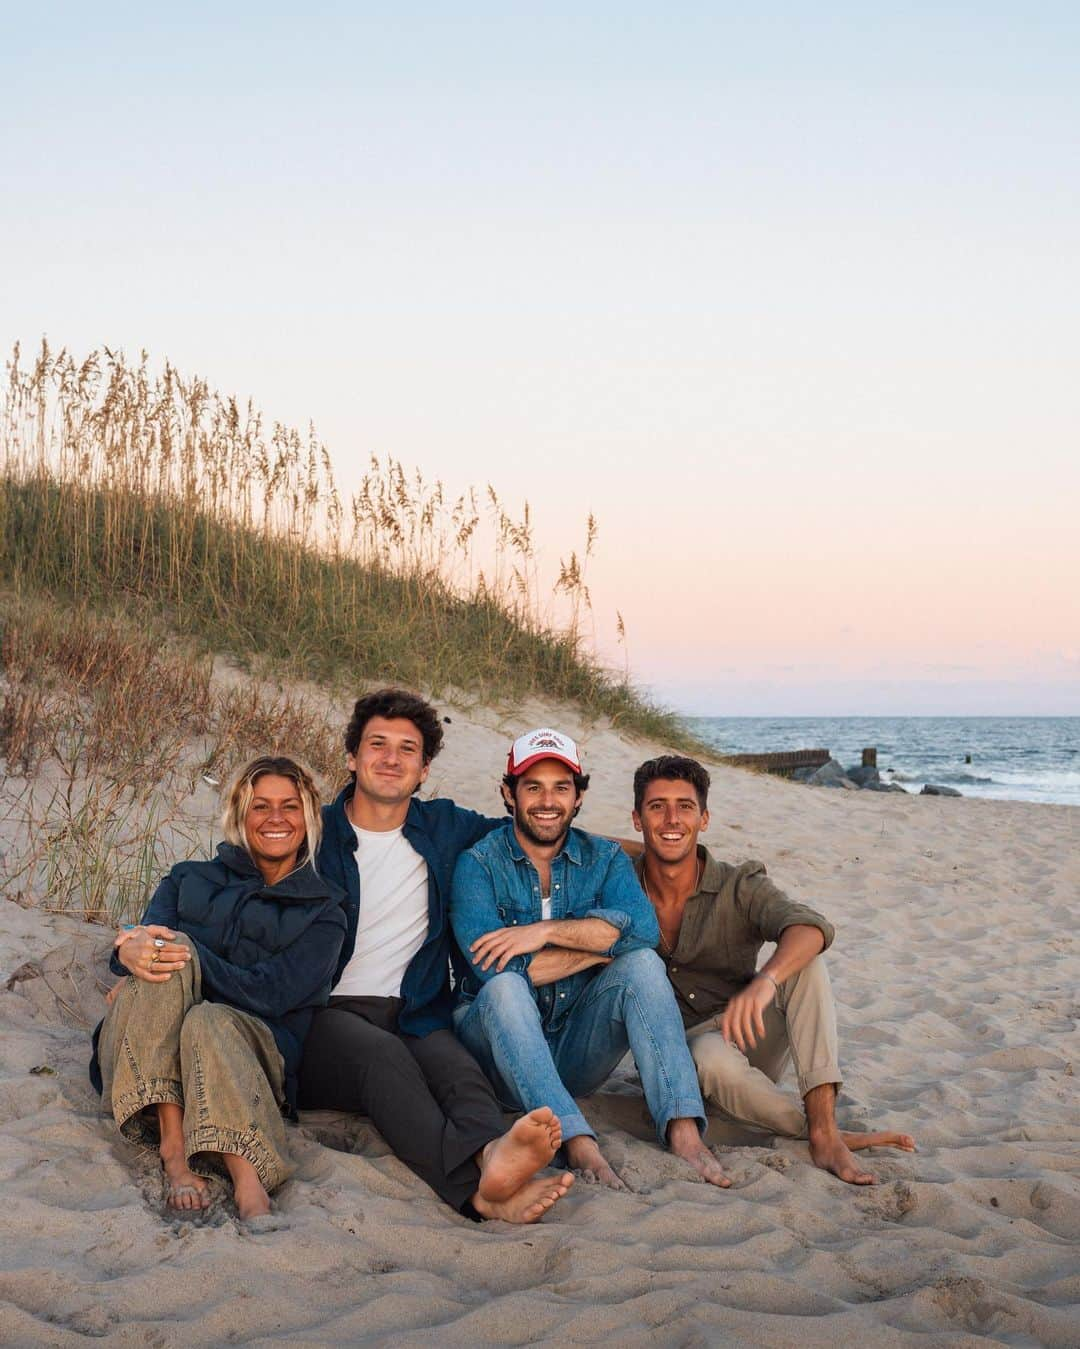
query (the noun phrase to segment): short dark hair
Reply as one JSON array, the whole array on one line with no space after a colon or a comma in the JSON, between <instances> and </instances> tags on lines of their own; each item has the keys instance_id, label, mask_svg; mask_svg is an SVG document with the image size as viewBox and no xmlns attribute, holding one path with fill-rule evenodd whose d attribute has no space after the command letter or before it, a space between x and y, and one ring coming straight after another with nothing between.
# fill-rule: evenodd
<instances>
[{"instance_id":1,"label":"short dark hair","mask_svg":"<svg viewBox=\"0 0 1080 1349\"><path fill-rule=\"evenodd\" d=\"M384 688L363 696L356 702L345 735L345 749L354 756L359 747L365 726L374 717L409 720L415 725L422 738L423 745L422 754L425 765L430 763L442 749L443 733L441 721L435 709L417 694L398 688Z\"/></svg>"},{"instance_id":2,"label":"short dark hair","mask_svg":"<svg viewBox=\"0 0 1080 1349\"><path fill-rule=\"evenodd\" d=\"M571 771L576 795L582 796L587 790L591 779L589 775ZM516 785L526 773L512 774L506 773L503 777L502 782L512 797L516 803ZM512 813L512 808L503 797L504 806L508 813ZM580 810L580 801L574 812L574 818Z\"/></svg>"},{"instance_id":3,"label":"short dark hair","mask_svg":"<svg viewBox=\"0 0 1080 1349\"><path fill-rule=\"evenodd\" d=\"M687 756L663 755L640 764L634 775L634 810L640 812L647 786L656 780L685 781L694 788L700 808L703 812L707 809L708 793L711 781L709 773L699 762Z\"/></svg>"}]
</instances>

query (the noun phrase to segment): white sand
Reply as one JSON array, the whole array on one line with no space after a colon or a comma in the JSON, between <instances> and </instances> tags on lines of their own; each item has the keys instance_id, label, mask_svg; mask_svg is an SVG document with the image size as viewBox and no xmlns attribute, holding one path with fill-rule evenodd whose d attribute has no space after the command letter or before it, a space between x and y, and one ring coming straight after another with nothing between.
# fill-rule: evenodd
<instances>
[{"instance_id":1,"label":"white sand","mask_svg":"<svg viewBox=\"0 0 1080 1349\"><path fill-rule=\"evenodd\" d=\"M161 1216L156 1162L117 1139L86 1079L87 1038L78 1021L98 1015L93 976L102 932L0 901L0 973L52 952L49 973L0 992L0 1170L5 1186L0 1245L0 1342L16 1345L77 1345L94 1336L116 1345L591 1343L758 1346L1080 1344L1080 1129L1077 914L1080 879L1080 811L1066 807L832 792L716 768L709 842L725 858L760 857L787 891L825 910L839 930L828 960L838 1001L845 1081L841 1122L911 1130L920 1152L866 1154L881 1184L857 1191L812 1167L805 1144L782 1142L718 1148L735 1181L726 1193L699 1183L653 1143L638 1094L625 1075L585 1104L609 1156L636 1188L629 1196L579 1186L540 1226L474 1225L449 1211L391 1155L364 1121L309 1115L294 1136L301 1164L265 1230L243 1229L220 1203L202 1226ZM474 808L497 812L497 784L509 736L547 719L580 734L593 782L580 823L603 832L628 833L631 770L656 749L536 708L508 714L450 712L446 749L433 768L430 787Z\"/></svg>"}]
</instances>

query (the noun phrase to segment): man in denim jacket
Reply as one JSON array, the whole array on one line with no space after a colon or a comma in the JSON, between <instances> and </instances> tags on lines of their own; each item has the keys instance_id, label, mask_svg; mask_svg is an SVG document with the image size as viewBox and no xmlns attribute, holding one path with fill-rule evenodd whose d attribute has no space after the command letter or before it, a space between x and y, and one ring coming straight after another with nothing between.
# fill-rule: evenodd
<instances>
[{"instance_id":1,"label":"man in denim jacket","mask_svg":"<svg viewBox=\"0 0 1080 1349\"><path fill-rule=\"evenodd\" d=\"M528 1111L542 1101L559 1115L567 1163L588 1178L618 1188L626 1188L599 1151L595 1135L573 1099L597 1090L630 1048L660 1140L712 1184L728 1186L721 1168L702 1141L705 1111L674 995L655 948L659 935L656 919L628 860L617 844L570 827L588 785L574 741L556 731L540 729L519 737L510 750L502 791L512 821L487 836L457 860L452 887L450 923L469 965L461 980L456 1032L485 1069L505 1101Z\"/></svg>"}]
</instances>

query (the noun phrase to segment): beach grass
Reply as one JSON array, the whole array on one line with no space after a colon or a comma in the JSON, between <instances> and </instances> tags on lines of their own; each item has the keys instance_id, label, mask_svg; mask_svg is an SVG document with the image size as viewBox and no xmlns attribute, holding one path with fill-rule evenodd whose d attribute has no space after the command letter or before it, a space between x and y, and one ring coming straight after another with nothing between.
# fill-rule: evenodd
<instances>
[{"instance_id":1,"label":"beach grass","mask_svg":"<svg viewBox=\"0 0 1080 1349\"><path fill-rule=\"evenodd\" d=\"M542 590L529 508L511 514L492 487L449 499L440 482L429 482L393 461L371 461L358 491L345 501L336 488L328 452L313 433L265 423L258 410L216 393L201 378L185 379L168 364L154 375L145 354L135 363L105 348L80 362L43 344L32 363L23 364L17 347L7 367L0 470L0 581L11 593L52 595L94 609L123 603L133 616L164 620L170 631L246 660L268 659L276 671L350 684L391 681L439 695L450 689L504 702L535 694L549 701L567 701L632 733L688 744L681 721L640 692L625 672L605 668L584 638L589 599L586 572L598 528L592 516L583 523L583 549L562 560L546 594Z\"/></svg>"}]
</instances>

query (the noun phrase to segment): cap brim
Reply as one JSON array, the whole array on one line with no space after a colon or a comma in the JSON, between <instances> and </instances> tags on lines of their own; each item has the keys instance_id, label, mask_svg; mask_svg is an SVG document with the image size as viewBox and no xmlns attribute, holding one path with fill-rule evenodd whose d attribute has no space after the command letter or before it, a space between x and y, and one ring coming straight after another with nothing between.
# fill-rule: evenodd
<instances>
[{"instance_id":1,"label":"cap brim","mask_svg":"<svg viewBox=\"0 0 1080 1349\"><path fill-rule=\"evenodd\" d=\"M544 750L530 756L517 765L508 768L508 773L512 776L518 776L535 764L544 760L554 760L563 764L576 774L580 774L582 770L580 764L552 750Z\"/></svg>"}]
</instances>

